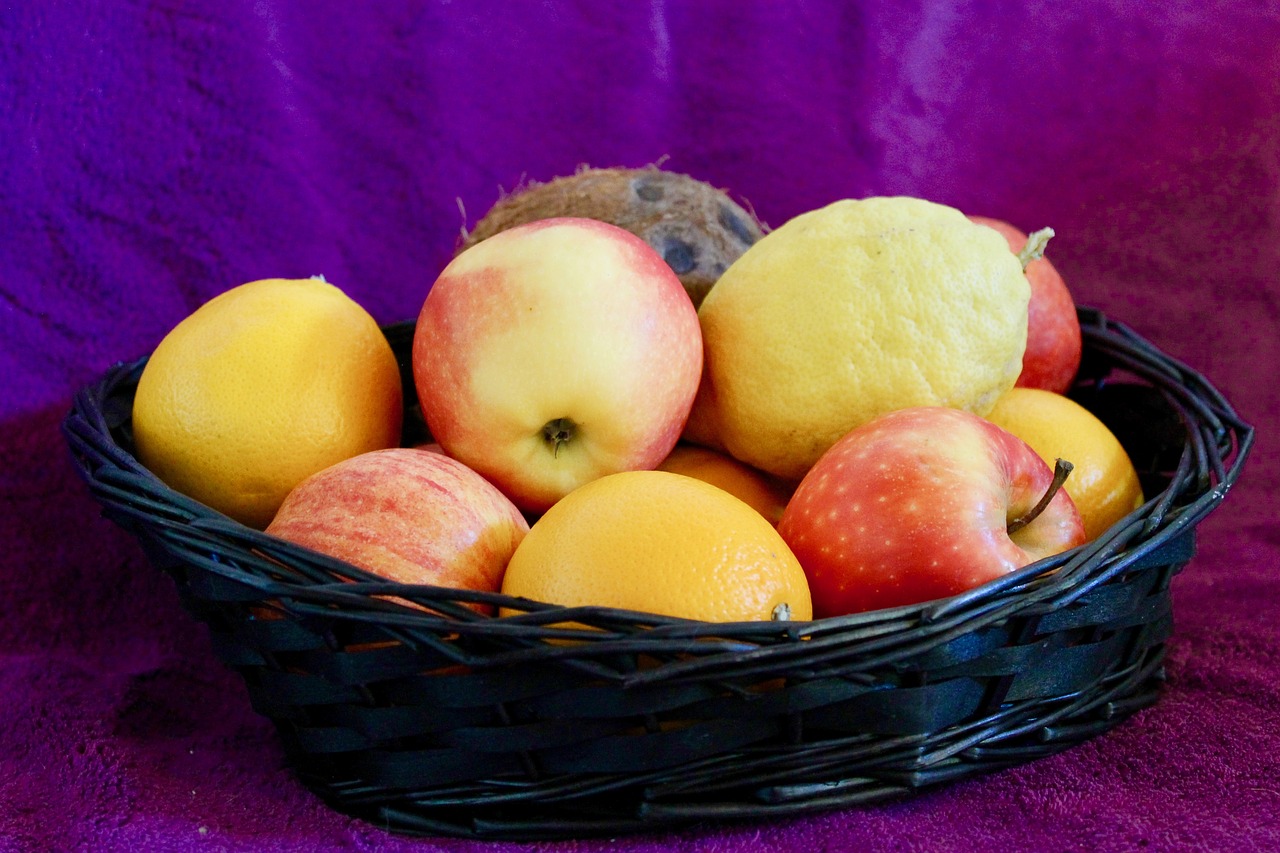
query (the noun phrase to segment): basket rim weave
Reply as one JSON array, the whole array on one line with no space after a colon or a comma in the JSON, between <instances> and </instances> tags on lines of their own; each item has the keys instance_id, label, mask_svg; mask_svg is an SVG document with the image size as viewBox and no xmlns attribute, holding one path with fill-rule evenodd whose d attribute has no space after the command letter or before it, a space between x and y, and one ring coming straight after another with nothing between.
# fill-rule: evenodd
<instances>
[{"instance_id":1,"label":"basket rim weave","mask_svg":"<svg viewBox=\"0 0 1280 853\"><path fill-rule=\"evenodd\" d=\"M952 650L1017 621L1042 626L1091 603L1155 567L1166 572L1156 583L1167 603L1167 578L1190 558L1193 528L1221 503L1237 480L1254 440L1254 432L1207 379L1097 310L1078 308L1087 354L1103 365L1095 378L1082 366L1082 381L1102 385L1117 370L1154 390L1185 426L1185 441L1165 487L1096 540L951 598L899 608L802 622L710 623L597 607L560 607L502 595L387 582L359 569L244 526L161 484L128 450L132 389L147 359L119 363L78 393L62 428L80 473L109 518L139 536L154 562L174 561L184 604L215 631L243 645L223 656L236 669L260 652L269 667L283 637L295 624L324 635L341 654L335 635L387 638L440 667L464 668L459 684L503 677L524 669L564 672L571 682L607 686L621 695L683 696L693 689L742 690L733 686L785 678L791 700L805 695L805 685L864 682L872 689L905 673L925 685L956 669ZM767 788L772 802L703 799L683 807L653 794L680 790L674 778L632 773L565 775L561 783L544 782L536 795L465 779L454 797L448 784L425 791L380 790L377 784L336 788L288 732L289 721L268 713L290 740L286 745L303 781L341 810L368 815L401 832L504 838L564 837L640 830L704 819L798 813L866 801L967 775L953 764L849 763L828 781ZM1162 637L1152 629L1142 641L1154 648L1121 679L1111 670L1090 687L1090 702L1106 709L1095 730L1072 733L1049 752L1104 730L1151 700L1151 683L1158 681ZM956 755L993 755L989 769L1036 757L1026 745L1003 760L982 737L1005 706L989 697L982 719L954 722L923 737L944 736ZM282 618L260 650L244 638L247 607L267 602ZM1062 696L1051 713L1005 721L996 741L1007 742L1018 729L1048 731L1055 713L1069 717L1070 697ZM413 338L411 321L383 329L401 359L407 402L414 399L404 345ZM506 800L557 805L561 810L549 818L497 815ZM480 614L466 605L478 601L521 612L500 618ZM621 810L600 810L597 798L637 791ZM696 760L677 766L691 780L716 762ZM808 755L832 747L822 739L797 746ZM877 737L872 751L893 752L892 738ZM782 751L756 764L783 766L789 753ZM1150 620L1165 619L1152 604ZM389 601L391 595L422 606Z\"/></svg>"}]
</instances>

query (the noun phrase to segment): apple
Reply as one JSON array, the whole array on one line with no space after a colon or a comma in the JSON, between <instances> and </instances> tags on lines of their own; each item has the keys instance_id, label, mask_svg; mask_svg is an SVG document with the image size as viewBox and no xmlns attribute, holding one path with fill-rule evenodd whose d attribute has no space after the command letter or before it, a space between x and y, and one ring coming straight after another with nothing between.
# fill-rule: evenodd
<instances>
[{"instance_id":1,"label":"apple","mask_svg":"<svg viewBox=\"0 0 1280 853\"><path fill-rule=\"evenodd\" d=\"M799 560L810 581L816 618L920 603L954 595L997 578L1027 564L1086 542L1080 515L1055 473L1026 443L977 415L945 407L917 407L893 411L853 430L831 447L804 477L785 510L777 529Z\"/></svg>"},{"instance_id":2,"label":"apple","mask_svg":"<svg viewBox=\"0 0 1280 853\"><path fill-rule=\"evenodd\" d=\"M702 370L702 338L696 310L676 274L646 242L619 227L591 219L559 218L532 222L497 234L460 253L442 272L428 292L418 319L412 348L412 367L416 388L429 431L447 454L480 472L524 510L539 513L576 487L607 474L657 467L674 446L688 417Z\"/></svg>"},{"instance_id":3,"label":"apple","mask_svg":"<svg viewBox=\"0 0 1280 853\"><path fill-rule=\"evenodd\" d=\"M969 216L972 221L993 228L1005 237L1012 251L1023 260L1025 273L1031 285L1027 341L1021 372L1015 384L1019 387L1029 387L1064 393L1070 388L1080 365L1082 350L1082 338L1074 300L1062 277L1043 253L1043 246L1048 238L1042 238L1024 254L1028 246L1028 235L1006 221L980 216Z\"/></svg>"},{"instance_id":4,"label":"apple","mask_svg":"<svg viewBox=\"0 0 1280 853\"><path fill-rule=\"evenodd\" d=\"M391 581L491 592L499 591L507 563L529 529L526 519L499 490L474 471L442 454L416 448L397 448L364 453L329 467L300 482L288 495L265 532L345 561ZM490 613L492 608L477 603L470 606L479 612Z\"/></svg>"}]
</instances>

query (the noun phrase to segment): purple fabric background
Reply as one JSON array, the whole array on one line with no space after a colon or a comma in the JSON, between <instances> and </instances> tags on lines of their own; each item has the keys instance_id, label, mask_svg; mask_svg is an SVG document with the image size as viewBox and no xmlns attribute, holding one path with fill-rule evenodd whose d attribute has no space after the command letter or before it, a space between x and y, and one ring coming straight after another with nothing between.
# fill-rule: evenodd
<instances>
[{"instance_id":1,"label":"purple fabric background","mask_svg":"<svg viewBox=\"0 0 1280 853\"><path fill-rule=\"evenodd\" d=\"M619 840L493 846L513 850L724 851L742 849L1280 850L1280 534L1275 520L1280 351L1280 12L1265 0L1098 0L1008 3L810 0L803 2L392 2L67 0L0 4L0 672L0 850L464 851L486 844L397 838L329 811L291 777L269 724L251 711L239 680L214 660L204 629L181 611L170 581L146 565L134 541L103 519L75 476L57 428L73 392L116 361L144 355L183 316L220 290L257 277L325 274L385 322L414 316L464 223L473 223L504 188L594 165L641 165L658 160L733 191L771 225L839 197L907 193L1060 233L1049 252L1081 303L1098 305L1211 377L1261 433L1250 467L1225 506L1203 524L1200 554L1175 583L1176 626L1164 699L1108 735L1047 760L896 803L761 824L724 826Z\"/></svg>"}]
</instances>

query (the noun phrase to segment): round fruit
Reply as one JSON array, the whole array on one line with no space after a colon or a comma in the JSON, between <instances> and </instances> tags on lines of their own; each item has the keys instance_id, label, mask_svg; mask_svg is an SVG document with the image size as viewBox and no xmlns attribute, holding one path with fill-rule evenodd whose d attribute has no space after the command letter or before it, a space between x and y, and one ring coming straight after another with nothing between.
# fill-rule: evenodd
<instances>
[{"instance_id":1,"label":"round fruit","mask_svg":"<svg viewBox=\"0 0 1280 853\"><path fill-rule=\"evenodd\" d=\"M267 279L240 285L210 300L177 325L160 343L144 368L134 400L133 427L139 460L171 487L249 526L267 526L285 496L304 478L353 455L398 445L403 414L400 376L392 350L371 315L337 288L319 279L295 280Z\"/></svg>"},{"instance_id":2,"label":"round fruit","mask_svg":"<svg viewBox=\"0 0 1280 853\"><path fill-rule=\"evenodd\" d=\"M507 563L528 530L528 523L512 503L477 473L440 453L411 448L395 448L366 453L341 462L307 478L289 493L266 532L347 562L395 582L497 592ZM479 612L492 612L490 607L478 603L470 605Z\"/></svg>"},{"instance_id":3,"label":"round fruit","mask_svg":"<svg viewBox=\"0 0 1280 853\"><path fill-rule=\"evenodd\" d=\"M1064 458L1075 466L1063 487L1073 499L1083 519L1086 535L1091 541L1144 502L1143 492L1135 468L1120 442L1102 422L1086 409L1067 397L1040 389L1014 388L999 399L987 419L1023 440L1051 465L1056 458Z\"/></svg>"},{"instance_id":4,"label":"round fruit","mask_svg":"<svg viewBox=\"0 0 1280 853\"><path fill-rule=\"evenodd\" d=\"M419 314L412 349L414 380L428 430L447 454L481 473L523 509L539 513L586 481L614 472L653 469L671 452L687 419L701 376L703 353L698 315L676 276L644 241L621 228L594 219L544 219L500 233L456 257L434 282Z\"/></svg>"},{"instance_id":5,"label":"round fruit","mask_svg":"<svg viewBox=\"0 0 1280 853\"><path fill-rule=\"evenodd\" d=\"M1080 515L1052 469L1022 440L976 415L946 407L919 407L892 411L846 434L816 463L797 488L777 529L806 570L818 618L914 604L951 596L1000 577L1030 563L1085 543Z\"/></svg>"},{"instance_id":6,"label":"round fruit","mask_svg":"<svg viewBox=\"0 0 1280 853\"><path fill-rule=\"evenodd\" d=\"M1016 386L1037 388L1063 393L1069 389L1078 371L1082 353L1082 337L1074 300L1062 277L1047 258L1042 254L1026 263L1025 272L1031 287L1026 348ZM1005 221L971 215L973 222L991 227L1005 237L1014 254L1022 253L1027 243L1028 235Z\"/></svg>"},{"instance_id":7,"label":"round fruit","mask_svg":"<svg viewBox=\"0 0 1280 853\"><path fill-rule=\"evenodd\" d=\"M582 486L557 503L535 523L509 563L501 591L509 595L566 606L602 606L714 622L812 618L811 600L803 570L777 532L758 512L723 490L692 478L660 470L612 474Z\"/></svg>"},{"instance_id":8,"label":"round fruit","mask_svg":"<svg viewBox=\"0 0 1280 853\"><path fill-rule=\"evenodd\" d=\"M694 408L715 401L714 423L721 443L735 457L776 476L797 480L841 435L887 411L914 406L941 405L984 414L1018 377L1026 335L1029 285L1019 263L999 234L972 222L956 209L919 199L900 197L842 201L799 216L764 237L732 266L709 293L699 312L705 343L707 388Z\"/></svg>"},{"instance_id":9,"label":"round fruit","mask_svg":"<svg viewBox=\"0 0 1280 853\"><path fill-rule=\"evenodd\" d=\"M748 504L775 526L781 518L791 491L785 484L723 453L704 447L680 443L657 469L696 478L724 490Z\"/></svg>"},{"instance_id":10,"label":"round fruit","mask_svg":"<svg viewBox=\"0 0 1280 853\"><path fill-rule=\"evenodd\" d=\"M680 438L685 442L727 453L721 438L723 431L718 421L718 404L709 374L709 362L704 359L702 374L691 409Z\"/></svg>"},{"instance_id":11,"label":"round fruit","mask_svg":"<svg viewBox=\"0 0 1280 853\"><path fill-rule=\"evenodd\" d=\"M675 272L696 307L728 266L762 236L762 229L754 217L718 188L689 176L652 167L640 169L584 169L571 176L561 177L544 184L533 183L500 200L466 236L460 252L500 232L531 221L564 217L582 217L607 222L622 228L648 242Z\"/></svg>"}]
</instances>

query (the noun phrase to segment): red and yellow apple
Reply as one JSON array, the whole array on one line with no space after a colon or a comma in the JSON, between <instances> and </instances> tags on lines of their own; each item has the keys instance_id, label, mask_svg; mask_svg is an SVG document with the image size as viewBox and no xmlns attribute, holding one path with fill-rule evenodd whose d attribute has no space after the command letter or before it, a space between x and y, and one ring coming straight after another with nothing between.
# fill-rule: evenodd
<instances>
[{"instance_id":1,"label":"red and yellow apple","mask_svg":"<svg viewBox=\"0 0 1280 853\"><path fill-rule=\"evenodd\" d=\"M702 338L695 308L675 273L646 242L619 227L589 219L563 218L537 221L499 233L459 254L443 271L430 289L418 319L412 353L415 385L430 432L448 454L483 474L523 509L538 513L578 486L609 473L657 467L673 448L688 417L702 369Z\"/></svg>"},{"instance_id":2,"label":"red and yellow apple","mask_svg":"<svg viewBox=\"0 0 1280 853\"><path fill-rule=\"evenodd\" d=\"M439 453L413 448L398 448L365 453L326 468L303 481L290 492L265 532L336 558L397 583L438 585L457 589L498 592L508 561L529 528L522 514L499 490L466 466ZM487 613L493 609L476 603L472 608Z\"/></svg>"},{"instance_id":3,"label":"red and yellow apple","mask_svg":"<svg viewBox=\"0 0 1280 853\"><path fill-rule=\"evenodd\" d=\"M1031 285L1027 340L1021 372L1015 384L1019 387L1028 387L1064 393L1069 389L1079 368L1082 354L1082 335L1073 298L1060 274L1041 250L1032 253L1035 257L1024 260L1024 271ZM1021 256L1028 241L1028 235L1009 223L998 219L970 215L972 221L992 228L1005 237L1012 251Z\"/></svg>"},{"instance_id":4,"label":"red and yellow apple","mask_svg":"<svg viewBox=\"0 0 1280 853\"><path fill-rule=\"evenodd\" d=\"M777 529L807 572L817 618L926 602L954 595L997 578L1030 563L1086 542L1080 515L1065 490L1059 489L1042 509L1037 504L1055 488L1054 472L1025 442L974 414L943 407L919 407L893 411L850 432L829 449L805 476L787 506Z\"/></svg>"}]
</instances>

